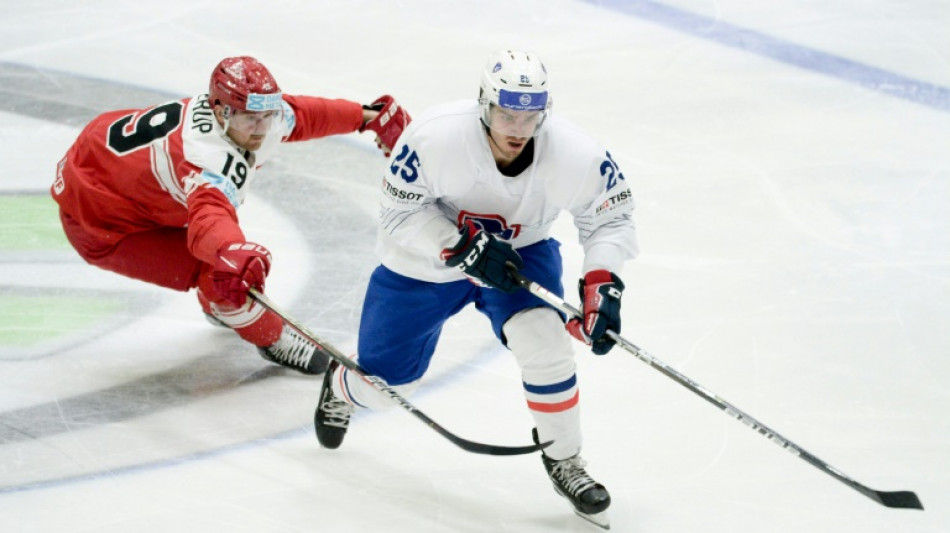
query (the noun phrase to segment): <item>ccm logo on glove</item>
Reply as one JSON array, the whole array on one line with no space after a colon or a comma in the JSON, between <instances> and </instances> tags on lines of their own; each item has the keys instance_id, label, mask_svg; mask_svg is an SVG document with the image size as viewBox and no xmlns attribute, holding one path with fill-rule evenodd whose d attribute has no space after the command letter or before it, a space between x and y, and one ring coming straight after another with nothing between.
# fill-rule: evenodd
<instances>
[{"instance_id":1,"label":"ccm logo on glove","mask_svg":"<svg viewBox=\"0 0 950 533\"><path fill-rule=\"evenodd\" d=\"M454 247L444 249L440 255L446 266L458 268L473 281L510 293L517 291L521 287L508 273L507 263L511 263L517 270L525 266L521 257L508 242L500 240L493 235L477 228L472 220L468 220L460 229L460 238Z\"/></svg>"}]
</instances>

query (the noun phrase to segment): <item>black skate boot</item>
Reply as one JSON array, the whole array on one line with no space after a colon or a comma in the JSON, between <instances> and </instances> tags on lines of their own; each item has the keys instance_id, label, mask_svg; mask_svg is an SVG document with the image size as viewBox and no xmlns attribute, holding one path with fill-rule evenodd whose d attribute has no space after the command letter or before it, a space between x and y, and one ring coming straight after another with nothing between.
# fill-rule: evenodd
<instances>
[{"instance_id":1,"label":"black skate boot","mask_svg":"<svg viewBox=\"0 0 950 533\"><path fill-rule=\"evenodd\" d=\"M328 356L291 328L285 325L277 342L267 347L258 347L259 352L263 358L281 365L309 375L316 375L326 371L329 360Z\"/></svg>"},{"instance_id":2,"label":"black skate boot","mask_svg":"<svg viewBox=\"0 0 950 533\"><path fill-rule=\"evenodd\" d=\"M605 487L592 479L584 469L586 463L579 454L565 460L555 460L550 458L542 452L542 461L556 491L570 502L579 516L605 529L610 529L609 520L606 511L611 502L609 493ZM532 432L534 442L539 443L536 427Z\"/></svg>"},{"instance_id":3,"label":"black skate boot","mask_svg":"<svg viewBox=\"0 0 950 533\"><path fill-rule=\"evenodd\" d=\"M334 376L334 372L341 364L336 361L331 361L324 378L319 400L314 417L314 423L317 439L322 446L329 449L335 449L340 446L348 429L350 418L356 407L333 395L331 383Z\"/></svg>"}]
</instances>

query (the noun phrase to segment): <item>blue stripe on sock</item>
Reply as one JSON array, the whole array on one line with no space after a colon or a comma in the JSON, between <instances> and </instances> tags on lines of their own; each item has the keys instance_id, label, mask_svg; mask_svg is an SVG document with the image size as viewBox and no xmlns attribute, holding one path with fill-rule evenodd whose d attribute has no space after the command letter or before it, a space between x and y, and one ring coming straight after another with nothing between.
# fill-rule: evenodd
<instances>
[{"instance_id":1,"label":"blue stripe on sock","mask_svg":"<svg viewBox=\"0 0 950 533\"><path fill-rule=\"evenodd\" d=\"M544 385L534 385L523 382L523 386L527 392L535 394L554 394L566 391L576 386L576 373L568 379L559 383Z\"/></svg>"}]
</instances>

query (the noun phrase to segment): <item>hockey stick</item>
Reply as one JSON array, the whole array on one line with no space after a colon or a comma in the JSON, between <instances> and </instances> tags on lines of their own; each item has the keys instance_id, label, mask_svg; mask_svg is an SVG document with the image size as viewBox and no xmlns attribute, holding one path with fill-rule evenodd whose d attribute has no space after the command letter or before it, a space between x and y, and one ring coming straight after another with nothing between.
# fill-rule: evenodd
<instances>
[{"instance_id":1,"label":"hockey stick","mask_svg":"<svg viewBox=\"0 0 950 533\"><path fill-rule=\"evenodd\" d=\"M736 407L717 396L687 377L657 359L611 330L607 330L607 336L616 341L617 345L719 408L728 414L773 442L804 460L815 467L871 499L885 506L894 508L923 509L922 503L913 491L897 491L891 492L874 490L850 478L840 471L816 457ZM539 298L571 317L582 318L582 313L555 294L513 269L509 268L510 275L523 287Z\"/></svg>"},{"instance_id":2,"label":"hockey stick","mask_svg":"<svg viewBox=\"0 0 950 533\"><path fill-rule=\"evenodd\" d=\"M413 405L396 391L379 378L365 373L356 362L343 354L331 345L318 337L279 308L264 294L252 288L249 292L250 297L259 303L265 308L275 313L288 325L309 341L318 347L322 352L362 378L401 407L406 410L448 440L467 451L480 454L503 456L530 454L541 450L550 445L552 441L534 445L513 447L487 444L467 440L451 433Z\"/></svg>"}]
</instances>

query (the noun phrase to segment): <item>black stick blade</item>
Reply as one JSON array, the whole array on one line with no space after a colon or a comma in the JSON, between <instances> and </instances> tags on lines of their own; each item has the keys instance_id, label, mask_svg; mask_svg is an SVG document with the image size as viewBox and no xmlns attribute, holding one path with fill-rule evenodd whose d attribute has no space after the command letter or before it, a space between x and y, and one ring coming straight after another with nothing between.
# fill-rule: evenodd
<instances>
[{"instance_id":1,"label":"black stick blade","mask_svg":"<svg viewBox=\"0 0 950 533\"><path fill-rule=\"evenodd\" d=\"M542 450L551 445L553 441L523 446L507 446L495 445L471 441L457 436L445 430L440 426L430 424L431 427L461 448L470 452L479 454L499 456L510 456L531 454Z\"/></svg>"},{"instance_id":2,"label":"black stick blade","mask_svg":"<svg viewBox=\"0 0 950 533\"><path fill-rule=\"evenodd\" d=\"M893 508L902 508L923 510L924 508L919 498L914 492L908 491L899 491L889 492L875 491L875 499L885 506Z\"/></svg>"}]
</instances>

